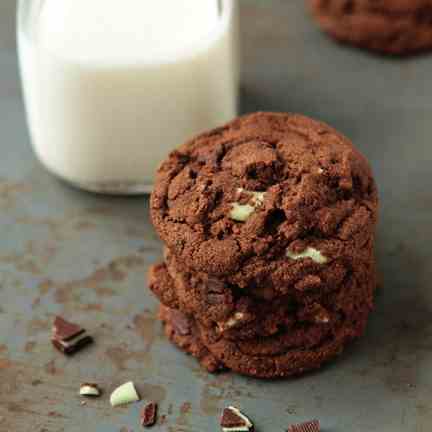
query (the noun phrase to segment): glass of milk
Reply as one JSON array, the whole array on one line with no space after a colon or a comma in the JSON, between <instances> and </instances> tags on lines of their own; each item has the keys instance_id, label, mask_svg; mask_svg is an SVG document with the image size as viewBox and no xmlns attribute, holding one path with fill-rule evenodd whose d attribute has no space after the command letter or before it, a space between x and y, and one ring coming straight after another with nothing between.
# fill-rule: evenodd
<instances>
[{"instance_id":1,"label":"glass of milk","mask_svg":"<svg viewBox=\"0 0 432 432\"><path fill-rule=\"evenodd\" d=\"M137 194L151 191L154 175L158 165L170 151L194 135L224 123L236 116L238 103L237 0L18 0L18 40L21 71L29 128L34 149L39 159L48 170L69 183L89 191L119 194Z\"/></svg>"}]
</instances>

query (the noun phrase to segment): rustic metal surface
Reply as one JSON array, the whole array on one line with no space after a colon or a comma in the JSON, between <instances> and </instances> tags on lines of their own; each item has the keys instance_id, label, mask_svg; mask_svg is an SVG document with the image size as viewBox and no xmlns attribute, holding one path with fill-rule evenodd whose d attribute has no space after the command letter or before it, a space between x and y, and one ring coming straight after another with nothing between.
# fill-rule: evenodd
<instances>
[{"instance_id":1,"label":"rustic metal surface","mask_svg":"<svg viewBox=\"0 0 432 432\"><path fill-rule=\"evenodd\" d=\"M282 382L254 381L230 374L211 376L202 371L194 361L176 350L162 336L160 324L156 320L156 301L146 290L145 276L148 266L160 257L161 246L149 222L147 199L118 199L94 196L74 190L55 180L41 168L30 151L19 88L14 43L14 0L0 0L0 221L2 229L0 240L0 432L139 431L138 414L141 404L115 409L109 408L109 392L118 384L131 379L136 382L144 399L158 400L165 421L154 430L195 432L218 429L218 413L228 402L240 406L255 419L258 431L282 432L289 423L319 417L326 432L427 432L432 425L432 298L431 281L432 209L431 180L432 144L432 57L423 57L403 61L379 58L336 45L320 34L305 15L301 1L242 1L244 112L259 109L302 112L326 120L350 136L372 161L382 195L382 218L379 233L379 257L382 274L382 288L366 336L334 364L305 378ZM58 313L82 323L94 334L97 344L70 360L54 351L49 342L51 320ZM102 398L81 406L77 391L82 381L96 381L106 390Z\"/></svg>"}]
</instances>

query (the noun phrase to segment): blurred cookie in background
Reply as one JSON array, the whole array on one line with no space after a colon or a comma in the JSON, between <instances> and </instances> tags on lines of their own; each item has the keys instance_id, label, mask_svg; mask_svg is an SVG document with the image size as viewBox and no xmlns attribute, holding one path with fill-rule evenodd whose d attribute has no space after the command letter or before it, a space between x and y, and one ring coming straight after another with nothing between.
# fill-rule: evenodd
<instances>
[{"instance_id":1,"label":"blurred cookie in background","mask_svg":"<svg viewBox=\"0 0 432 432\"><path fill-rule=\"evenodd\" d=\"M307 0L310 11L322 29L336 40L383 54L396 55L410 55L432 49L432 0Z\"/></svg>"}]
</instances>

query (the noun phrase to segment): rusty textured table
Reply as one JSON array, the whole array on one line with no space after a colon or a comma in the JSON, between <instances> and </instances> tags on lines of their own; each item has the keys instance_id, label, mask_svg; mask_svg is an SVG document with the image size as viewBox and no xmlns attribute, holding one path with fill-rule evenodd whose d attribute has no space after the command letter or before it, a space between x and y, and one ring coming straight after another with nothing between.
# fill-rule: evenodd
<instances>
[{"instance_id":1,"label":"rusty textured table","mask_svg":"<svg viewBox=\"0 0 432 432\"><path fill-rule=\"evenodd\" d=\"M243 112L260 109L302 112L326 120L350 136L371 160L381 189L382 207L378 253L383 282L366 336L334 364L301 379L279 382L256 381L229 374L211 376L202 371L193 360L176 350L162 335L160 324L155 320L157 303L146 289L145 275L149 265L160 258L162 248L149 222L147 198L110 198L90 195L65 186L43 170L30 150L18 81L14 37L14 0L0 1L0 219L2 230L0 240L0 432L139 431L138 413L142 403L116 409L109 408L109 392L118 384L134 379L144 398L159 401L163 423L154 429L164 431L188 431L218 430L219 410L229 402L242 407L256 422L258 431L282 432L289 423L319 417L326 432L428 432L432 423L432 255L432 196L431 192L432 132L432 56L402 60L384 59L333 44L314 27L305 14L302 1L242 1L243 77ZM69 360L53 350L49 342L51 321L55 313L70 317L89 328L98 343ZM105 390L103 397L81 406L77 391L81 381L97 381Z\"/></svg>"}]
</instances>

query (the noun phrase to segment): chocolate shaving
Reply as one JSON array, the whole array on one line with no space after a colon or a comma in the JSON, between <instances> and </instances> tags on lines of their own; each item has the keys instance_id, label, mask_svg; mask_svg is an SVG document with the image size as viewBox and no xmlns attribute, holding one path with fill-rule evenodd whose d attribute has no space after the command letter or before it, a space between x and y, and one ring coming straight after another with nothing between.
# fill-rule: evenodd
<instances>
[{"instance_id":1,"label":"chocolate shaving","mask_svg":"<svg viewBox=\"0 0 432 432\"><path fill-rule=\"evenodd\" d=\"M320 424L318 420L313 420L311 421L305 422L300 424L294 425L289 426L287 432L320 432Z\"/></svg>"},{"instance_id":2,"label":"chocolate shaving","mask_svg":"<svg viewBox=\"0 0 432 432\"><path fill-rule=\"evenodd\" d=\"M153 426L156 422L157 418L157 404L153 402L151 402L144 407L141 412L141 425L144 427L149 427Z\"/></svg>"}]
</instances>

